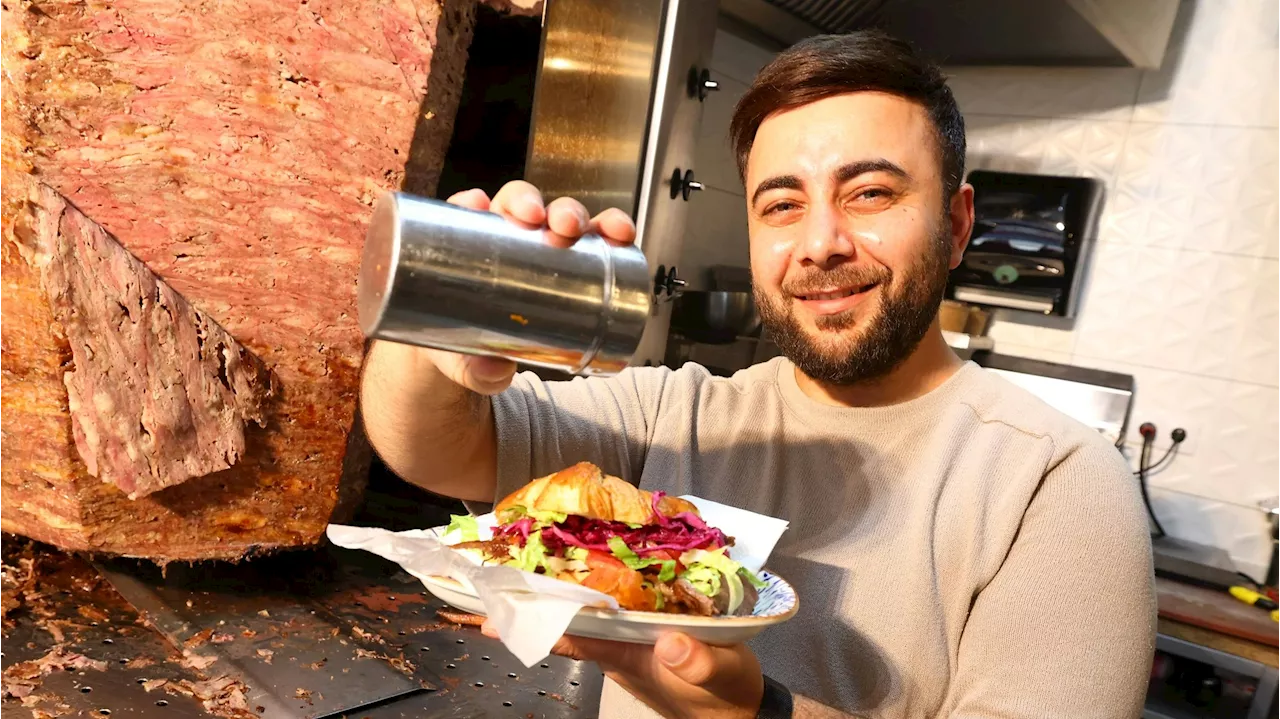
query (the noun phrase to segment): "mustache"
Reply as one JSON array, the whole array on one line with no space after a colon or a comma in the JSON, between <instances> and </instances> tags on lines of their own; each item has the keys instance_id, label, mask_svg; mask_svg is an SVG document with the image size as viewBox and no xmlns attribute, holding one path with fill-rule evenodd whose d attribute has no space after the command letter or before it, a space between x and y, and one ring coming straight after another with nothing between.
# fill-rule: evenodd
<instances>
[{"instance_id":1,"label":"mustache","mask_svg":"<svg viewBox=\"0 0 1280 719\"><path fill-rule=\"evenodd\" d=\"M815 294L834 288L849 288L888 283L893 277L892 271L883 267L843 265L830 270L815 270L785 281L781 286L782 292L794 296Z\"/></svg>"}]
</instances>

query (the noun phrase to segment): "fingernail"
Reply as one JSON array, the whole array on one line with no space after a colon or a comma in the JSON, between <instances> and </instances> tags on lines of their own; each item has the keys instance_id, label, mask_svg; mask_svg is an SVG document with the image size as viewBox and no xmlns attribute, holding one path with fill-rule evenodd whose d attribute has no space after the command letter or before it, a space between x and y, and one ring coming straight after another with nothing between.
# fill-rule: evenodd
<instances>
[{"instance_id":1,"label":"fingernail","mask_svg":"<svg viewBox=\"0 0 1280 719\"><path fill-rule=\"evenodd\" d=\"M685 661L688 657L690 653L690 649L689 642L682 637L672 637L672 638L661 641L655 650L660 660L665 664L673 666L678 665Z\"/></svg>"},{"instance_id":2,"label":"fingernail","mask_svg":"<svg viewBox=\"0 0 1280 719\"><path fill-rule=\"evenodd\" d=\"M507 361L493 358L482 357L473 362L472 367L472 373L478 379L484 381L494 381L505 379L510 371L510 366Z\"/></svg>"}]
</instances>

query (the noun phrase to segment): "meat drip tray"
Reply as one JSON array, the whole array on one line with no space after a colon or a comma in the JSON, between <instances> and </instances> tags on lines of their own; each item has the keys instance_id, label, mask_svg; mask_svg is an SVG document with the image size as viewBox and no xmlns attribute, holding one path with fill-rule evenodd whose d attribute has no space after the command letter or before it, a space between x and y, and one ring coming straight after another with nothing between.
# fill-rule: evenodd
<instances>
[{"instance_id":1,"label":"meat drip tray","mask_svg":"<svg viewBox=\"0 0 1280 719\"><path fill-rule=\"evenodd\" d=\"M307 553L308 557L277 557L241 565L170 567L163 577L158 569L131 562L98 563L97 567L115 589L182 652L187 661L211 675L232 675L246 684L249 705L265 707L262 716L317 718L332 715L433 688L437 686L397 651L378 643L380 635L338 616L334 609L345 603L360 607L359 599L366 599L380 609L407 604L401 600L360 594L359 584L327 554ZM392 620L370 609L366 621L375 627ZM401 661L407 672L398 671L379 654ZM403 587L408 599L422 599L408 586Z\"/></svg>"},{"instance_id":2,"label":"meat drip tray","mask_svg":"<svg viewBox=\"0 0 1280 719\"><path fill-rule=\"evenodd\" d=\"M369 554L330 547L261 558L239 564L170 565L166 572L148 563L130 560L99 561L94 566L141 616L184 654L185 662L209 676L230 676L245 684L248 703L260 717L317 719L343 716L360 709L360 717L485 716L589 717L595 709L603 676L592 666L553 656L534 669L526 669L499 643L473 629L443 621L436 612L447 607L423 591L420 583L394 565Z\"/></svg>"},{"instance_id":3,"label":"meat drip tray","mask_svg":"<svg viewBox=\"0 0 1280 719\"><path fill-rule=\"evenodd\" d=\"M446 622L437 613L448 608L397 565L369 553L327 546L257 557L237 563L170 563L166 571L144 560L102 559L90 565L80 557L5 535L5 576L17 583L12 598L7 583L3 667L28 676L30 668L52 657L68 655L90 660L88 669L38 671L17 699L4 701L4 716L32 716L37 709L62 715L221 719L284 718L418 719L436 717L529 717L575 719L597 716L603 676L596 666L555 656L527 669L498 641L482 635L477 628ZM347 523L398 530L436 526L461 509L376 470L359 514Z\"/></svg>"},{"instance_id":4,"label":"meat drip tray","mask_svg":"<svg viewBox=\"0 0 1280 719\"><path fill-rule=\"evenodd\" d=\"M172 563L163 571L150 562L120 559L96 562L95 567L139 614L185 656L183 661L209 677L229 676L241 681L252 714L266 719L348 717L367 719L439 717L539 717L573 719L596 716L603 676L595 666L555 656L527 669L498 640L485 637L476 628L445 622L436 612L449 608L397 565L369 553L327 546L258 557L239 563ZM374 471L359 514L349 523L398 530L447 524L449 513L464 511L381 471Z\"/></svg>"}]
</instances>

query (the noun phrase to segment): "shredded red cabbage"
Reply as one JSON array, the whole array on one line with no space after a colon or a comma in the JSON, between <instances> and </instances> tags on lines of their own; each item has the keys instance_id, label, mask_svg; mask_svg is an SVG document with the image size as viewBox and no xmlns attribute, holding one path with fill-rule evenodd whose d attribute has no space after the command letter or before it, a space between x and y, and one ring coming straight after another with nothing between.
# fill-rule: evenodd
<instances>
[{"instance_id":1,"label":"shredded red cabbage","mask_svg":"<svg viewBox=\"0 0 1280 719\"><path fill-rule=\"evenodd\" d=\"M659 508L661 499L666 496L665 492L659 490L652 493L651 497L652 519L662 524L665 518Z\"/></svg>"},{"instance_id":2,"label":"shredded red cabbage","mask_svg":"<svg viewBox=\"0 0 1280 719\"><path fill-rule=\"evenodd\" d=\"M567 545L609 553L608 538L618 536L641 557L665 550L682 552L693 549L715 549L728 544L728 538L720 530L710 527L698 516L689 512L683 512L673 517L664 516L658 510L659 503L665 494L659 491L653 493L653 523L635 529L621 522L585 518L574 515L568 516L565 521L543 529L542 540L548 551L555 554ZM523 546L533 529L533 518L526 516L514 522L493 528L495 536L516 537L519 545Z\"/></svg>"},{"instance_id":3,"label":"shredded red cabbage","mask_svg":"<svg viewBox=\"0 0 1280 719\"><path fill-rule=\"evenodd\" d=\"M505 536L509 537L515 535L519 535L521 539L519 543L522 547L532 530L533 520L531 517L525 516L514 522L493 528L495 535Z\"/></svg>"},{"instance_id":4,"label":"shredded red cabbage","mask_svg":"<svg viewBox=\"0 0 1280 719\"><path fill-rule=\"evenodd\" d=\"M624 523L570 516L563 522L544 528L541 539L549 551L554 553L568 545L610 553L608 539L616 535L640 556L647 556L663 550L682 552L692 549L714 549L727 544L727 538L721 531L709 527L695 516L686 513L676 517L664 518L662 523L633 528ZM495 534L506 536L519 535L519 541L522 546L530 531L530 523L524 518L516 523L495 528Z\"/></svg>"}]
</instances>

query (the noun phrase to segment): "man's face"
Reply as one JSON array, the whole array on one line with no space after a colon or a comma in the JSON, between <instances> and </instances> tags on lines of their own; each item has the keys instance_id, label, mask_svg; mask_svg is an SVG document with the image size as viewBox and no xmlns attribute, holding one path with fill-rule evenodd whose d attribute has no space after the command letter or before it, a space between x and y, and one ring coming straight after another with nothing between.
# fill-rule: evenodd
<instances>
[{"instance_id":1,"label":"man's face","mask_svg":"<svg viewBox=\"0 0 1280 719\"><path fill-rule=\"evenodd\" d=\"M935 317L944 292L948 270L959 262L969 229L964 210L968 189L960 194L959 206L943 196L938 140L923 106L885 93L863 92L835 96L769 117L759 126L746 168L751 263L756 301L766 328L779 347L809 378L842 386L884 376L912 353Z\"/></svg>"}]
</instances>

